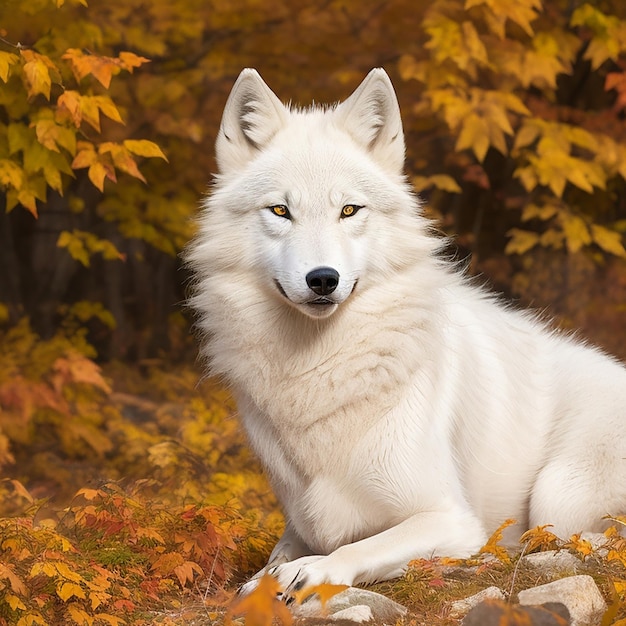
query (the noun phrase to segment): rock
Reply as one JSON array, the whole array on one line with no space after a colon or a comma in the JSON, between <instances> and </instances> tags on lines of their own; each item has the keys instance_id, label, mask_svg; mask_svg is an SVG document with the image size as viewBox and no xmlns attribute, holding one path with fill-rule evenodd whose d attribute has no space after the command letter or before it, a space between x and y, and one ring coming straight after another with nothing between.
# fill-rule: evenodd
<instances>
[{"instance_id":1,"label":"rock","mask_svg":"<svg viewBox=\"0 0 626 626\"><path fill-rule=\"evenodd\" d=\"M318 596L313 596L301 604L290 607L294 617L317 620L322 619L326 622L335 621L358 623L371 622L378 624L395 624L399 618L403 617L407 611L405 607L380 594L363 589L352 587L330 598L323 609Z\"/></svg>"},{"instance_id":2,"label":"rock","mask_svg":"<svg viewBox=\"0 0 626 626\"><path fill-rule=\"evenodd\" d=\"M500 600L485 600L471 609L462 622L462 626L500 626L501 624L514 625L526 624L534 626L570 626L570 617L567 609L562 603L547 603L541 606L529 606L513 605Z\"/></svg>"},{"instance_id":3,"label":"rock","mask_svg":"<svg viewBox=\"0 0 626 626\"><path fill-rule=\"evenodd\" d=\"M452 602L449 614L450 617L457 618L464 616L474 607L486 600L505 600L505 595L496 585L485 589L478 593L461 600Z\"/></svg>"},{"instance_id":4,"label":"rock","mask_svg":"<svg viewBox=\"0 0 626 626\"><path fill-rule=\"evenodd\" d=\"M579 568L582 562L574 555L567 551L562 551L552 550L554 551L541 552L527 555L522 558L522 563L527 564L535 568L540 569L547 574L567 572L576 572Z\"/></svg>"},{"instance_id":5,"label":"rock","mask_svg":"<svg viewBox=\"0 0 626 626\"><path fill-rule=\"evenodd\" d=\"M596 584L591 576L585 575L578 575L561 579L556 581L519 592L518 598L521 605L538 605L549 602L559 602L564 604L570 613L572 626L595 626L599 624L607 606Z\"/></svg>"}]
</instances>

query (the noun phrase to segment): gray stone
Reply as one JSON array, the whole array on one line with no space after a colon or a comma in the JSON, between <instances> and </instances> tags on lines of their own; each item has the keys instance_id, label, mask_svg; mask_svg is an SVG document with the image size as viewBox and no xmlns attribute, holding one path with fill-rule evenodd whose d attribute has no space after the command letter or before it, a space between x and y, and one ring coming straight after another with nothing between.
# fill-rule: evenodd
<instances>
[{"instance_id":1,"label":"gray stone","mask_svg":"<svg viewBox=\"0 0 626 626\"><path fill-rule=\"evenodd\" d=\"M581 564L581 560L568 551L560 551L555 550L530 554L522 557L522 563L529 565L535 568L539 569L548 574L564 572L573 572L577 571Z\"/></svg>"},{"instance_id":2,"label":"gray stone","mask_svg":"<svg viewBox=\"0 0 626 626\"><path fill-rule=\"evenodd\" d=\"M559 602L565 605L569 611L572 626L596 626L600 623L607 606L599 590L592 577L587 575L578 575L565 578L546 584L518 592L519 603L523 605L538 605L550 602Z\"/></svg>"},{"instance_id":3,"label":"gray stone","mask_svg":"<svg viewBox=\"0 0 626 626\"><path fill-rule=\"evenodd\" d=\"M450 609L449 616L453 618L458 618L463 616L469 612L474 607L485 600L490 600L494 599L501 600L505 600L505 595L502 590L495 586L491 586L467 598L452 602Z\"/></svg>"},{"instance_id":4,"label":"gray stone","mask_svg":"<svg viewBox=\"0 0 626 626\"><path fill-rule=\"evenodd\" d=\"M378 624L394 624L407 613L407 609L403 606L378 593L354 587L350 588L330 598L323 609L318 596L313 596L299 605L294 605L290 607L295 618L310 618L334 621L361 623L368 621Z\"/></svg>"}]
</instances>

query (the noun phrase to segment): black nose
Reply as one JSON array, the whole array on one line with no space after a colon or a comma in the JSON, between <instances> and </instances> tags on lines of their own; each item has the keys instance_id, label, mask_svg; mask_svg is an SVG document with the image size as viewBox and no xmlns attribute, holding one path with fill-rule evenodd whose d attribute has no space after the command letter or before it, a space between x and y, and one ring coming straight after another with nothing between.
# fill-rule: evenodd
<instances>
[{"instance_id":1,"label":"black nose","mask_svg":"<svg viewBox=\"0 0 626 626\"><path fill-rule=\"evenodd\" d=\"M330 267L319 267L309 272L306 276L306 280L307 284L312 291L318 295L323 296L329 295L337 288L339 281L339 273L334 269Z\"/></svg>"}]
</instances>

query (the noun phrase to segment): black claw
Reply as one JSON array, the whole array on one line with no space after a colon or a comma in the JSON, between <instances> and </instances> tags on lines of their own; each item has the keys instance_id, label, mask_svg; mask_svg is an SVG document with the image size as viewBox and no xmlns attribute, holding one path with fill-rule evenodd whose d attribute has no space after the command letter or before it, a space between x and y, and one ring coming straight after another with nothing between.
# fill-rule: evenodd
<instances>
[{"instance_id":1,"label":"black claw","mask_svg":"<svg viewBox=\"0 0 626 626\"><path fill-rule=\"evenodd\" d=\"M287 589L291 589L298 590L303 586L299 583L296 583L297 578L298 579L300 575L302 570L300 568L292 580L287 587ZM296 584L294 585L295 582ZM299 585L301 586L296 586Z\"/></svg>"}]
</instances>

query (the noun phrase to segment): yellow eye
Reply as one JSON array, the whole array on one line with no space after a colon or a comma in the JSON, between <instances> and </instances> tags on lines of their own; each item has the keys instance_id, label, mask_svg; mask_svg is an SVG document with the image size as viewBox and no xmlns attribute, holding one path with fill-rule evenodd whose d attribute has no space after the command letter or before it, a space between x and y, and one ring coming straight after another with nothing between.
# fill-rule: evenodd
<instances>
[{"instance_id":1,"label":"yellow eye","mask_svg":"<svg viewBox=\"0 0 626 626\"><path fill-rule=\"evenodd\" d=\"M270 210L276 215L282 217L288 217L289 213L289 212L286 206L282 205L274 205L269 207Z\"/></svg>"},{"instance_id":2,"label":"yellow eye","mask_svg":"<svg viewBox=\"0 0 626 626\"><path fill-rule=\"evenodd\" d=\"M345 205L342 209L341 213L341 217L350 217L354 215L362 207L357 205L349 204L350 205Z\"/></svg>"}]
</instances>

